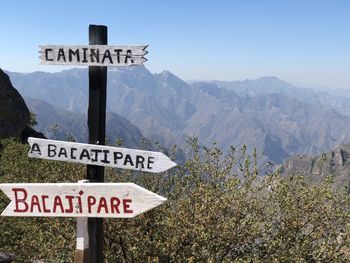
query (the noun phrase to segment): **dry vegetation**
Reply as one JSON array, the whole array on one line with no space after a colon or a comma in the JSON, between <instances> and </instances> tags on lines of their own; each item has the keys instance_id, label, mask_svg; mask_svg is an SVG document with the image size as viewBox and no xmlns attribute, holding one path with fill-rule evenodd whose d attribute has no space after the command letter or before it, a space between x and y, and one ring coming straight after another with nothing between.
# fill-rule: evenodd
<instances>
[{"instance_id":1,"label":"dry vegetation","mask_svg":"<svg viewBox=\"0 0 350 263\"><path fill-rule=\"evenodd\" d=\"M350 244L349 211L350 205L346 189L335 189L330 178L316 185L310 179L301 175L290 177L283 177L277 173L259 174L256 152L247 153L244 146L238 152L234 149L225 157L215 145L208 149L199 146L196 139L190 139L189 144L192 154L184 165L158 175L120 170L106 169L106 181L134 182L169 199L165 204L133 219L105 219L105 262L314 262L350 262L348 250ZM15 254L17 262L29 262L34 259L40 259L46 262L72 262L75 245L75 218L20 218L0 217L0 251ZM13 140L3 140L0 155L0 183L21 182L75 182L85 178L85 169L82 165L60 162L28 159L27 155L28 147ZM7 198L1 193L0 198L0 211L4 209L8 202Z\"/></svg>"}]
</instances>

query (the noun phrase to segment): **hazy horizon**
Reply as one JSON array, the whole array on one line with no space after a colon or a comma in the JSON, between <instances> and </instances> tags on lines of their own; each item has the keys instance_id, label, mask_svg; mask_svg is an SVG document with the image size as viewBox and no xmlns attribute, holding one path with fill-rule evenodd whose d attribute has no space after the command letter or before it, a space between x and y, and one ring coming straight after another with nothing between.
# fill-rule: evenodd
<instances>
[{"instance_id":1,"label":"hazy horizon","mask_svg":"<svg viewBox=\"0 0 350 263\"><path fill-rule=\"evenodd\" d=\"M156 0L149 2L117 2L108 0L104 2L106 6L97 11L95 2L78 0L73 2L65 0L58 2L49 2L41 0L29 2L15 0L2 4L2 14L0 18L0 28L4 36L0 44L1 55L0 67L13 72L31 72L35 71L56 72L69 68L62 66L49 66L39 65L38 53L40 44L80 45L88 44L88 24L102 24L108 26L108 44L149 44L146 66L152 73L167 70L185 80L197 79L204 80L235 80L254 79L264 76L274 76L292 83L302 83L307 86L322 86L334 88L350 89L350 34L348 29L350 2L342 0L337 0L330 2L322 2L314 0L285 2L269 0L256 2L222 1L218 3L210 1L185 1L167 2Z\"/></svg>"},{"instance_id":2,"label":"hazy horizon","mask_svg":"<svg viewBox=\"0 0 350 263\"><path fill-rule=\"evenodd\" d=\"M274 77L297 87L304 88L309 88L317 90L325 90L329 89L332 90L350 90L350 86L349 84L349 88L333 87L325 85L314 83L309 83L295 82L292 80L287 80L275 75L271 75L259 76L250 78L228 79L213 79L209 78L197 79L184 79L177 75L173 72L170 71L173 74L180 78L184 81L188 83L198 82L205 81L203 82L218 81L225 81L229 82L240 81L255 80L268 77ZM37 72L52 73L59 73L66 70L75 69L87 69L87 67L65 67L63 68L55 71L51 71L39 70L28 72L22 72L9 70L5 68L1 68L2 70L14 73L25 74L29 74ZM168 71L170 70L163 70L158 72L154 72L150 70L146 65L145 68L151 72L153 74L159 74L164 71ZM111 69L110 67L109 70Z\"/></svg>"}]
</instances>

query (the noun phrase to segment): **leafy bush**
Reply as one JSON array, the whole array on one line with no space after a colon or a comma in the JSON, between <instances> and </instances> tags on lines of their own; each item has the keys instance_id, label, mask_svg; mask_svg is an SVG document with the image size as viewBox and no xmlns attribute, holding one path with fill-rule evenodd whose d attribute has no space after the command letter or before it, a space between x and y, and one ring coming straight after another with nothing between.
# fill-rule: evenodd
<instances>
[{"instance_id":1,"label":"leafy bush","mask_svg":"<svg viewBox=\"0 0 350 263\"><path fill-rule=\"evenodd\" d=\"M122 170L106 169L106 182L134 182L139 185L168 198L166 203L133 219L105 219L105 262L302 262L349 262L350 233L349 222L349 201L346 191L342 189L335 189L332 181L328 179L318 184L311 183L311 179L300 175L285 178L277 173L259 174L257 152L248 153L245 146L238 150L233 148L225 157L215 144L211 149L200 147L196 139L190 139L189 144L192 154L185 164L161 174L152 174ZM18 218L2 217L0 229L0 250L16 254L18 262L24 262L34 259L41 259L47 262L72 262L75 245L75 219L59 218ZM61 162L31 159L27 157L28 146L12 140L3 140L0 156L0 183L19 182L75 182L85 178L85 166ZM1 193L0 198L0 210L4 209L8 202L7 198Z\"/></svg>"}]
</instances>

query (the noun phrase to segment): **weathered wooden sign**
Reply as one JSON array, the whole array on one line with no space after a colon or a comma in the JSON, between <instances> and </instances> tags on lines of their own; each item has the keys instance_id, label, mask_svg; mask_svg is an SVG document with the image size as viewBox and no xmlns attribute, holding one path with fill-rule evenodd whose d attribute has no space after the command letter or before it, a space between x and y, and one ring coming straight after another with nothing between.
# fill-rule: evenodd
<instances>
[{"instance_id":1,"label":"weathered wooden sign","mask_svg":"<svg viewBox=\"0 0 350 263\"><path fill-rule=\"evenodd\" d=\"M147 61L147 59L143 57L149 52L146 51L147 45L129 46L120 46L98 45L61 46L59 45L40 45L40 64L63 65L88 66L127 66L140 65Z\"/></svg>"},{"instance_id":2,"label":"weathered wooden sign","mask_svg":"<svg viewBox=\"0 0 350 263\"><path fill-rule=\"evenodd\" d=\"M163 203L166 199L133 183L62 183L60 184L48 183L46 184L0 184L0 189L10 198L11 202L0 215L5 216L48 217L98 217L121 218L132 218L153 208Z\"/></svg>"},{"instance_id":3,"label":"weathered wooden sign","mask_svg":"<svg viewBox=\"0 0 350 263\"><path fill-rule=\"evenodd\" d=\"M29 137L28 141L30 148L28 156L37 158L72 162L104 166L150 172L157 173L167 170L177 165L176 163L170 160L164 153L148 151L106 146L61 141L41 139L37 138Z\"/></svg>"}]
</instances>

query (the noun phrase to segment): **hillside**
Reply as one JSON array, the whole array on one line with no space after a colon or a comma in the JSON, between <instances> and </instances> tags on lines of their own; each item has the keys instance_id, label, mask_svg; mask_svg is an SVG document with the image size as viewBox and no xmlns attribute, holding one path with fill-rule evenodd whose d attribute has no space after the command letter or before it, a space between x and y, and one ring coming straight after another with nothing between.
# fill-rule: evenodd
<instances>
[{"instance_id":1,"label":"hillside","mask_svg":"<svg viewBox=\"0 0 350 263\"><path fill-rule=\"evenodd\" d=\"M70 111L57 108L50 104L41 100L25 97L25 100L30 110L36 114L36 119L38 123L36 129L44 133L46 137L57 139L64 140L70 137L79 142L87 142L88 138L87 125L87 119L85 114ZM123 141L123 146L134 148L139 147L144 137L142 136L141 132L126 119L114 113L107 112L106 115L106 135L111 143L112 145L118 139Z\"/></svg>"},{"instance_id":2,"label":"hillside","mask_svg":"<svg viewBox=\"0 0 350 263\"><path fill-rule=\"evenodd\" d=\"M238 82L198 82L189 84L166 70L158 74L153 74L144 67L109 69L108 80L107 110L127 119L140 130L145 137L168 146L176 144L182 147L189 136L198 136L200 142L210 146L214 140L225 151L232 145L239 148L242 144L257 148L258 152L265 154L265 158L279 164L288 157L298 154L315 154L331 149L337 145L350 142L349 111L350 99L338 97L327 93L296 87L274 77L266 77L261 79ZM57 107L81 114L87 112L88 90L88 75L86 69L73 69L55 73L36 72L28 74L8 73L22 95L43 100Z\"/></svg>"},{"instance_id":3,"label":"hillside","mask_svg":"<svg viewBox=\"0 0 350 263\"><path fill-rule=\"evenodd\" d=\"M327 181L314 184L305 176L286 177L279 174L262 173L255 167L252 156L236 154L224 157L214 148L203 151L193 143L193 155L187 159L185 164L159 174L153 174L142 172L131 172L125 169L105 169L105 182L131 182L167 198L166 202L156 208L134 218L104 219L104 258L106 262L145 262L145 258L153 262L205 262L209 259L213 262L288 262L292 259L298 262L350 262L350 230L348 226L350 205L348 193L339 189L335 190L332 182ZM3 217L0 222L0 250L15 256L15 262L72 262L76 248L76 218L34 217ZM0 183L47 183L76 182L86 176L85 166L73 163L28 158L28 146L12 140L0 141L3 146L0 150ZM9 204L9 198L0 192L0 212ZM38 200L36 207L32 209L40 215L45 215ZM129 192L117 191L116 196L133 197ZM25 197L18 202L21 209L25 202L33 204ZM241 165L241 172L234 168L235 164ZM137 209L133 202L131 208Z\"/></svg>"},{"instance_id":4,"label":"hillside","mask_svg":"<svg viewBox=\"0 0 350 263\"><path fill-rule=\"evenodd\" d=\"M23 99L16 89L13 86L7 74L0 69L0 138L11 137L17 137L19 138L29 122L30 118L29 110L25 104Z\"/></svg>"},{"instance_id":5,"label":"hillside","mask_svg":"<svg viewBox=\"0 0 350 263\"><path fill-rule=\"evenodd\" d=\"M316 89L298 87L279 79L275 77L263 77L255 80L233 81L211 81L219 87L223 87L229 90L235 91L240 96L248 96L250 97L259 95L278 94L282 94L299 100L308 104L328 106L335 109L343 114L350 115L350 109L349 96L347 90L341 90L320 88Z\"/></svg>"},{"instance_id":6,"label":"hillside","mask_svg":"<svg viewBox=\"0 0 350 263\"><path fill-rule=\"evenodd\" d=\"M312 176L313 180L320 181L331 175L336 182L336 187L350 187L350 180L349 176L350 166L350 144L346 144L335 147L333 150L320 154L322 155L312 156L303 155L295 156L285 161L281 167L280 167L282 174L288 175L299 174L297 173L307 176Z\"/></svg>"}]
</instances>

